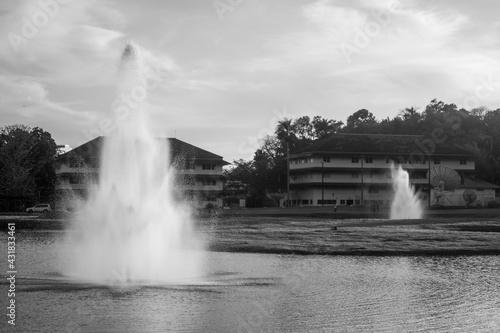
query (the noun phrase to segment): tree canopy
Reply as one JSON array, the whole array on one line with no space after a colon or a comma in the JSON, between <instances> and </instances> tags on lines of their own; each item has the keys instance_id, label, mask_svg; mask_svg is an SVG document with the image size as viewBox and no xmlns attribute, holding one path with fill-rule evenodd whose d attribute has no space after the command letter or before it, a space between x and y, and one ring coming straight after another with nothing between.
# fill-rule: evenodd
<instances>
[{"instance_id":1,"label":"tree canopy","mask_svg":"<svg viewBox=\"0 0 500 333\"><path fill-rule=\"evenodd\" d=\"M8 125L0 128L0 195L4 198L21 198L32 202L39 201L52 201L55 189L55 174L52 163L56 155L56 144L49 133L40 128L36 127L32 129L24 125Z\"/></svg>"}]
</instances>

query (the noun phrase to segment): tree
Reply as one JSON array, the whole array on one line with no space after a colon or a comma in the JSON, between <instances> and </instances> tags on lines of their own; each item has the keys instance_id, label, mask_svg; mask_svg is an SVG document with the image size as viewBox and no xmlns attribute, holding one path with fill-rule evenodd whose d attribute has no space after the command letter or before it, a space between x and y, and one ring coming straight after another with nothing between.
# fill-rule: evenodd
<instances>
[{"instance_id":1,"label":"tree","mask_svg":"<svg viewBox=\"0 0 500 333\"><path fill-rule=\"evenodd\" d=\"M313 119L312 123L314 130L314 139L322 139L327 137L337 132L342 128L343 122L330 119L326 119L316 115Z\"/></svg>"},{"instance_id":2,"label":"tree","mask_svg":"<svg viewBox=\"0 0 500 333\"><path fill-rule=\"evenodd\" d=\"M310 121L310 120L309 116L303 116L298 118L293 122L292 129L295 134L295 135L299 141L308 140L313 140L314 138L314 129L313 125Z\"/></svg>"},{"instance_id":3,"label":"tree","mask_svg":"<svg viewBox=\"0 0 500 333\"><path fill-rule=\"evenodd\" d=\"M52 164L56 155L56 145L50 134L37 127L32 129L24 125L11 125L0 128L0 195L6 197L11 197L27 198L31 201L52 201L55 190L55 172Z\"/></svg>"},{"instance_id":4,"label":"tree","mask_svg":"<svg viewBox=\"0 0 500 333\"><path fill-rule=\"evenodd\" d=\"M419 118L418 108L411 106L413 107L408 107L399 111L398 116L399 117L404 121L407 121L413 118Z\"/></svg>"},{"instance_id":5,"label":"tree","mask_svg":"<svg viewBox=\"0 0 500 333\"><path fill-rule=\"evenodd\" d=\"M376 133L378 129L377 128L377 121L374 115L366 109L360 109L348 117L344 131L348 132L365 133Z\"/></svg>"},{"instance_id":6,"label":"tree","mask_svg":"<svg viewBox=\"0 0 500 333\"><path fill-rule=\"evenodd\" d=\"M281 142L282 147L286 147L287 143L288 143L290 150L291 148L290 146L294 146L298 140L298 139L295 133L293 124L293 120L286 118L280 121L279 121L276 127L275 131L275 135L277 139L277 140Z\"/></svg>"},{"instance_id":7,"label":"tree","mask_svg":"<svg viewBox=\"0 0 500 333\"><path fill-rule=\"evenodd\" d=\"M29 197L33 195L35 190L34 185L34 181L31 177L31 160L30 156L31 152L31 145L29 131L29 127L21 126L7 126L0 129L0 195L8 197Z\"/></svg>"},{"instance_id":8,"label":"tree","mask_svg":"<svg viewBox=\"0 0 500 333\"><path fill-rule=\"evenodd\" d=\"M54 160L57 154L57 146L50 133L42 130L41 128L35 127L31 133L32 148L31 155L32 166L31 175L33 177L35 184L35 188L37 192L38 200L52 201L55 192L55 184L56 180L55 171L53 165Z\"/></svg>"}]
</instances>

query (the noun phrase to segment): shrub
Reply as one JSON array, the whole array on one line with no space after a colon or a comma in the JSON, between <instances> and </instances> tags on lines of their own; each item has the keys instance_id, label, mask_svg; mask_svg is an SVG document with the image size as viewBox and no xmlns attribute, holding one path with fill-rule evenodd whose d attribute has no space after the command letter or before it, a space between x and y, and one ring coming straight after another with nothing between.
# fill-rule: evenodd
<instances>
[{"instance_id":1,"label":"shrub","mask_svg":"<svg viewBox=\"0 0 500 333\"><path fill-rule=\"evenodd\" d=\"M491 201L489 202L488 202L487 206L490 208L500 208L500 202L496 201Z\"/></svg>"}]
</instances>

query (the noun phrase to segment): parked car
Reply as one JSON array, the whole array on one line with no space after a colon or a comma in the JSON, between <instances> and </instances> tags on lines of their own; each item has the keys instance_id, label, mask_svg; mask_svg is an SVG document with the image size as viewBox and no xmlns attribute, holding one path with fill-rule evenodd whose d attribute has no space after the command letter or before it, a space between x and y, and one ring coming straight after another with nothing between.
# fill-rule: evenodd
<instances>
[{"instance_id":1,"label":"parked car","mask_svg":"<svg viewBox=\"0 0 500 333\"><path fill-rule=\"evenodd\" d=\"M30 207L26 209L26 212L30 213L41 212L46 213L49 211L51 211L51 207L50 204L37 204L36 206Z\"/></svg>"}]
</instances>

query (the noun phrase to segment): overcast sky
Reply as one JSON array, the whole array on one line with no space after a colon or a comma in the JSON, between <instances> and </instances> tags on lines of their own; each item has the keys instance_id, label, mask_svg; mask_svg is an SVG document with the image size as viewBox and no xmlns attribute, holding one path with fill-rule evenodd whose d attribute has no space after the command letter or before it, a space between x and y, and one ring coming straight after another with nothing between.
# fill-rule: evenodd
<instances>
[{"instance_id":1,"label":"overcast sky","mask_svg":"<svg viewBox=\"0 0 500 333\"><path fill-rule=\"evenodd\" d=\"M110 116L120 55L127 40L133 40L141 49L158 85L150 85L149 108L158 135L178 138L223 156L228 161L251 158L258 145L257 138L272 132L277 120L285 117L320 116L345 122L349 115L362 108L368 109L379 119L396 116L400 109L411 106L423 108L434 98L466 108L483 105L491 109L500 108L500 5L496 0L473 1L459 0L430 1L266 0L91 1L45 0L40 1L2 0L0 4L0 117L0 126L19 123L42 128L52 134L57 143L75 147L97 136L99 127Z\"/></svg>"}]
</instances>

